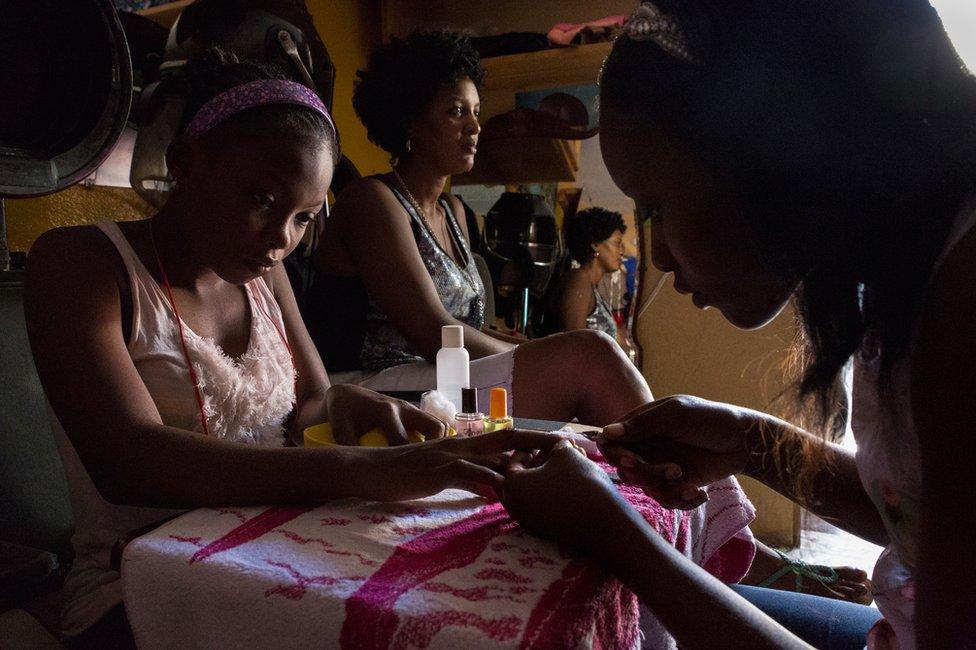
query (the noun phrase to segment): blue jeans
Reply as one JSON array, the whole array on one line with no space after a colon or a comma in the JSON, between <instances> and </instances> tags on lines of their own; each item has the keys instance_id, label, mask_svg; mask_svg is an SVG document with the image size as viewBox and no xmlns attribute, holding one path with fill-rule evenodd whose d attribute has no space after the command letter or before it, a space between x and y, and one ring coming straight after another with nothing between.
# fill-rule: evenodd
<instances>
[{"instance_id":1,"label":"blue jeans","mask_svg":"<svg viewBox=\"0 0 976 650\"><path fill-rule=\"evenodd\" d=\"M876 608L808 594L797 593L743 585L729 585L733 590L784 627L811 645L822 650L863 650L868 632L881 615Z\"/></svg>"}]
</instances>

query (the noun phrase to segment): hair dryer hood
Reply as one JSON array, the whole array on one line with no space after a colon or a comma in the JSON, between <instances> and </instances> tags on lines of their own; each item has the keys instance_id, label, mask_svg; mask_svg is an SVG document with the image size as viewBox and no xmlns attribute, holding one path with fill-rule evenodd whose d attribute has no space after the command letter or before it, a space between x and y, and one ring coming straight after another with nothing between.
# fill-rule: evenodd
<instances>
[{"instance_id":1,"label":"hair dryer hood","mask_svg":"<svg viewBox=\"0 0 976 650\"><path fill-rule=\"evenodd\" d=\"M506 261L527 261L536 266L554 266L558 261L561 248L559 233L554 215L542 196L533 194L505 192L486 214L485 227L486 247L490 253Z\"/></svg>"},{"instance_id":2,"label":"hair dryer hood","mask_svg":"<svg viewBox=\"0 0 976 650\"><path fill-rule=\"evenodd\" d=\"M487 261L495 286L527 286L534 295L542 295L562 257L562 243L555 216L543 197L536 194L505 192L486 214L484 234Z\"/></svg>"},{"instance_id":3,"label":"hair dryer hood","mask_svg":"<svg viewBox=\"0 0 976 650\"><path fill-rule=\"evenodd\" d=\"M272 64L294 79L317 91L327 106L331 105L335 70L324 44L316 31L303 0L198 0L184 9L170 31L160 75L161 81L144 89L134 113L139 126L130 174L131 186L150 204L161 207L168 198L172 183L165 159L167 148L179 134L184 118L186 98L181 72L186 59L212 46L217 46L243 59Z\"/></svg>"},{"instance_id":4,"label":"hair dryer hood","mask_svg":"<svg viewBox=\"0 0 976 650\"><path fill-rule=\"evenodd\" d=\"M61 190L90 175L112 150L126 122L132 94L132 70L126 40L112 3L108 0L0 0L0 119L0 197L24 197L45 195Z\"/></svg>"}]
</instances>

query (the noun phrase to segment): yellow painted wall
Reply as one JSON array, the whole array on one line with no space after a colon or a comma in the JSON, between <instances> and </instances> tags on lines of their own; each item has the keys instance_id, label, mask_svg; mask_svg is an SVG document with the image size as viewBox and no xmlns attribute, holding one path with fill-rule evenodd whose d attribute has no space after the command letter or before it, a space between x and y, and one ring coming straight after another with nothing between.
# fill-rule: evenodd
<instances>
[{"instance_id":1,"label":"yellow painted wall","mask_svg":"<svg viewBox=\"0 0 976 650\"><path fill-rule=\"evenodd\" d=\"M307 5L337 69L334 103L335 119L342 138L343 150L364 175L388 169L388 155L367 141L365 131L354 114L351 102L353 81L356 70L364 66L369 52L380 40L380 6L378 0L308 0ZM120 220L141 218L151 214L151 209L134 191L122 188L87 187L75 186L58 193L37 199L7 200L6 205L9 247L15 251L27 251L37 237L50 228L91 222L106 218Z\"/></svg>"},{"instance_id":2,"label":"yellow painted wall","mask_svg":"<svg viewBox=\"0 0 976 650\"><path fill-rule=\"evenodd\" d=\"M333 105L334 117L341 135L343 151L364 176L389 170L389 155L368 141L365 130L355 115L352 106L352 89L356 71L364 67L369 53L380 41L380 0L305 0L315 25L327 47L337 71Z\"/></svg>"},{"instance_id":3,"label":"yellow painted wall","mask_svg":"<svg viewBox=\"0 0 976 650\"><path fill-rule=\"evenodd\" d=\"M767 411L772 400L784 387L782 367L794 334L793 313L789 308L764 328L750 332L734 329L716 309L698 310L687 296L678 294L673 287L671 278L667 278L656 297L637 322L635 329L636 338L643 350L643 372L656 397L682 393ZM753 532L766 542L776 546L791 547L798 543L797 532L799 509L793 503L757 482L740 478L758 513ZM646 299L663 275L651 267L645 275ZM649 229L644 229L644 238L649 239ZM644 251L649 251L649 241L645 241Z\"/></svg>"},{"instance_id":4,"label":"yellow painted wall","mask_svg":"<svg viewBox=\"0 0 976 650\"><path fill-rule=\"evenodd\" d=\"M94 222L106 218L118 221L142 218L151 214L151 208L132 189L99 187L89 188L76 185L60 192L36 199L10 199L5 202L8 232L9 248L13 251L27 251L35 239L50 228Z\"/></svg>"}]
</instances>

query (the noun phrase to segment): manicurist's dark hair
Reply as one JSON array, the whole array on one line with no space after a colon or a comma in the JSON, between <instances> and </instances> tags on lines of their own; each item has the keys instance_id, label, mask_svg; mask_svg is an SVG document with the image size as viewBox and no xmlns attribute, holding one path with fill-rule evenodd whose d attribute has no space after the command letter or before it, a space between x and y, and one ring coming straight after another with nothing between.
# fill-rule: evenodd
<instances>
[{"instance_id":1,"label":"manicurist's dark hair","mask_svg":"<svg viewBox=\"0 0 976 650\"><path fill-rule=\"evenodd\" d=\"M653 41L618 38L601 74L601 109L664 128L683 141L737 198L767 266L786 281L797 284L795 306L800 328L798 396L822 425L837 411L837 377L870 331L882 347L882 391L887 384L892 361L905 353L930 272L954 218L966 197L976 190L976 82L958 58L934 9L924 0L828 0L817 2L660 0L654 5L679 23L694 61L673 57Z\"/></svg>"}]
</instances>

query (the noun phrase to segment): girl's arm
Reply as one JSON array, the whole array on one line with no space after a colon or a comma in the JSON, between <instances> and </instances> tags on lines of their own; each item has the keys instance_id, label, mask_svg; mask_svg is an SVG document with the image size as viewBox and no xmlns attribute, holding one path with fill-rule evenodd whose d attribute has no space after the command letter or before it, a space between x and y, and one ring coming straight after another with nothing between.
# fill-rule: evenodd
<instances>
[{"instance_id":1,"label":"girl's arm","mask_svg":"<svg viewBox=\"0 0 976 650\"><path fill-rule=\"evenodd\" d=\"M389 317L396 328L417 352L430 362L434 361L441 344L441 326L461 324L445 310L418 250L408 217L399 202L381 181L366 178L350 185L339 198L331 217L335 222L334 230L351 258L370 295ZM465 346L473 359L511 350L513 346L464 324Z\"/></svg>"},{"instance_id":2,"label":"girl's arm","mask_svg":"<svg viewBox=\"0 0 976 650\"><path fill-rule=\"evenodd\" d=\"M603 529L604 536L597 550L597 560L630 588L676 639L681 648L809 648L806 644L675 549L653 530L644 518L625 502L618 502L615 513L620 523Z\"/></svg>"},{"instance_id":3,"label":"girl's arm","mask_svg":"<svg viewBox=\"0 0 976 650\"><path fill-rule=\"evenodd\" d=\"M577 548L591 557L628 586L677 640L680 647L695 648L733 647L738 648L803 648L808 646L666 543L624 499L609 481L605 473L567 443L558 443L546 460L541 454L528 470L517 462L508 471L502 489L502 500L509 512L526 528L557 542Z\"/></svg>"},{"instance_id":4,"label":"girl's arm","mask_svg":"<svg viewBox=\"0 0 976 650\"><path fill-rule=\"evenodd\" d=\"M855 535L878 545L886 545L889 541L887 532L875 506L861 484L853 452L839 445L823 442L812 434L782 421L770 418L771 425L769 435L761 440L744 473L758 480L829 522ZM814 478L808 494L799 494L793 478L793 472L783 468L794 467L806 457L806 448L824 443L825 467Z\"/></svg>"},{"instance_id":5,"label":"girl's arm","mask_svg":"<svg viewBox=\"0 0 976 650\"><path fill-rule=\"evenodd\" d=\"M119 504L167 507L312 502L347 496L381 499L417 498L452 485L470 487L495 483L496 446L551 446L545 437L500 439L483 448L470 441L439 440L427 444L375 449L351 447L313 448L255 448L164 425L152 398L133 364L123 338L121 296L129 278L112 244L94 227L50 230L36 242L28 259L28 280L25 304L28 332L37 370L48 399L97 488L108 501Z\"/></svg>"},{"instance_id":6,"label":"girl's arm","mask_svg":"<svg viewBox=\"0 0 976 650\"><path fill-rule=\"evenodd\" d=\"M973 533L976 529L976 509L973 505L973 477L976 470L976 345L976 303L972 291L976 278L976 236L971 233L958 244L944 261L933 281L923 309L911 369L911 409L920 447L922 466L921 504L903 502L897 505L917 524L918 543L916 551L916 639L918 647L945 648L976 647L976 628L969 623L976 619L976 587L970 563Z\"/></svg>"},{"instance_id":7,"label":"girl's arm","mask_svg":"<svg viewBox=\"0 0 976 650\"><path fill-rule=\"evenodd\" d=\"M861 486L852 454L838 445L826 444L827 468L818 473L807 496L798 493L793 482L794 468L805 460L808 447L824 444L813 435L767 414L744 408L685 395L664 398L640 407L603 431L600 447L608 461L621 468L621 475L625 480L640 485L653 497L669 508L696 508L706 497L701 487L727 476L744 473L757 479L837 525L867 540L883 545L887 543L887 534L876 508ZM680 469L680 479L673 480L664 474L670 468L672 473Z\"/></svg>"},{"instance_id":8,"label":"girl's arm","mask_svg":"<svg viewBox=\"0 0 976 650\"><path fill-rule=\"evenodd\" d=\"M331 385L325 366L309 334L299 311L291 285L283 265L277 265L265 279L280 308L285 328L285 334L289 344L296 373L296 404L288 423L289 438L297 445L302 445L302 433L307 427L324 422L329 421L329 417L326 394Z\"/></svg>"}]
</instances>

